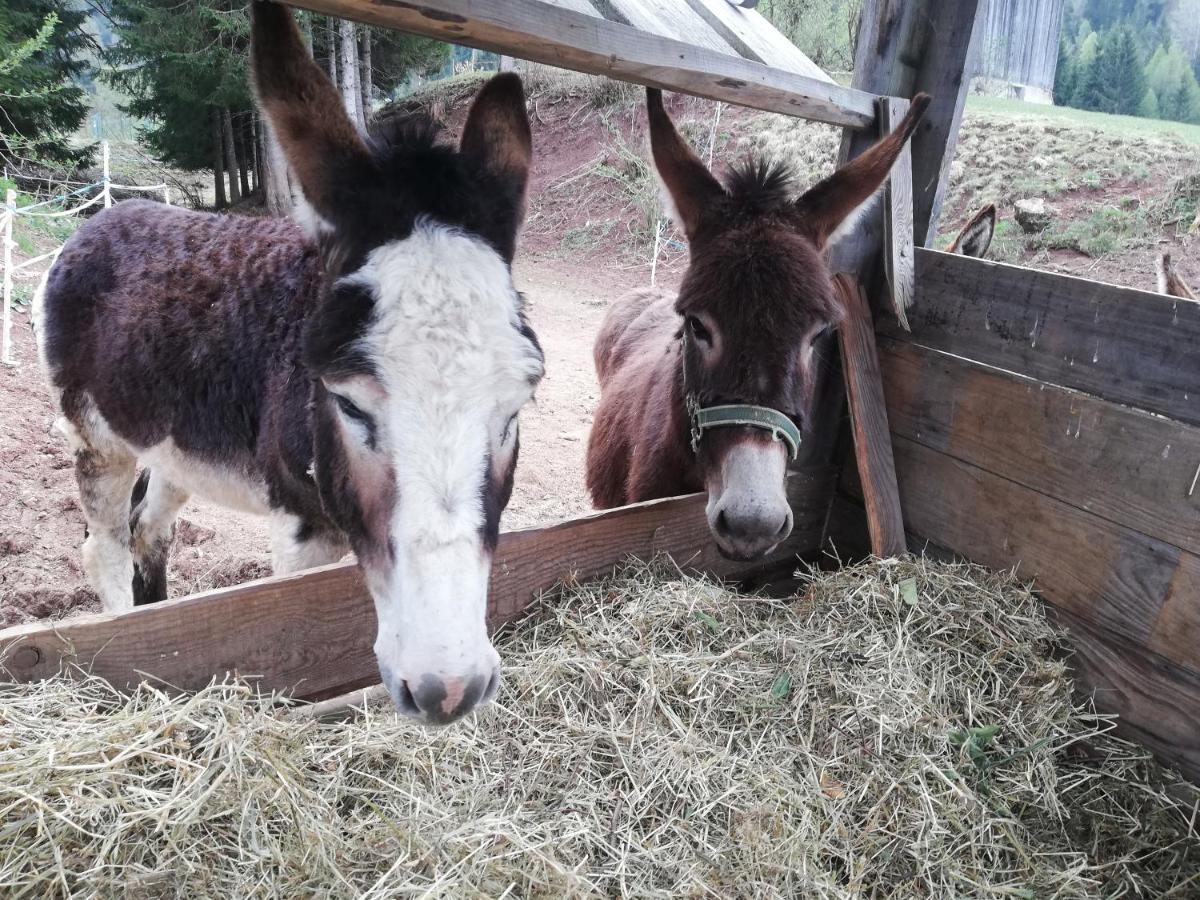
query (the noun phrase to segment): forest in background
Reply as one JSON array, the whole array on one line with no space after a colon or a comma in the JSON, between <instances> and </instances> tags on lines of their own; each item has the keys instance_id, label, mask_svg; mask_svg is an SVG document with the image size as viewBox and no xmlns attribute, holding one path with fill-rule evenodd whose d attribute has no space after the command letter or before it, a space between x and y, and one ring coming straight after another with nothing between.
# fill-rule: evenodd
<instances>
[{"instance_id":1,"label":"forest in background","mask_svg":"<svg viewBox=\"0 0 1200 900\"><path fill-rule=\"evenodd\" d=\"M1066 0L1054 89L1056 104L1095 111L1196 124L1200 124L1200 5L1200 0Z\"/></svg>"}]
</instances>

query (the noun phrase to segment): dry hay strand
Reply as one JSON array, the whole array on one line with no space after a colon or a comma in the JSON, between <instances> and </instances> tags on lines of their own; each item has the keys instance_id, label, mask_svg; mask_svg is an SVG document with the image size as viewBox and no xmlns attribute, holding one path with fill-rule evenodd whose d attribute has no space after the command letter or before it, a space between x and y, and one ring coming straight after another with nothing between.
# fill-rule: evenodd
<instances>
[{"instance_id":1,"label":"dry hay strand","mask_svg":"<svg viewBox=\"0 0 1200 900\"><path fill-rule=\"evenodd\" d=\"M1037 600L1011 576L921 560L891 560L809 577L804 594L784 601L737 595L714 583L636 564L614 580L565 589L498 640L507 669L500 701L460 726L429 732L374 707L350 723L303 722L242 684L228 682L180 699L148 686L125 697L95 678L0 689L0 893L7 897L96 896L157 897L873 897L1195 897L1200 891L1199 790L1152 764L1143 751L1110 735L1111 723L1073 700L1058 641Z\"/></svg>"}]
</instances>

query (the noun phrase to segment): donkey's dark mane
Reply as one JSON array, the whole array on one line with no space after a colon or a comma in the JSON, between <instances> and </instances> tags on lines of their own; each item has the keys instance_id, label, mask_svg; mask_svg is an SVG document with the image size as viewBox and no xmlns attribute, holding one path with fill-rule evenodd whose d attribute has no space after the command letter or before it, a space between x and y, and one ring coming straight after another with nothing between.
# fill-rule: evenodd
<instances>
[{"instance_id":1,"label":"donkey's dark mane","mask_svg":"<svg viewBox=\"0 0 1200 900\"><path fill-rule=\"evenodd\" d=\"M772 161L759 157L750 157L732 166L726 179L726 190L731 205L736 211L751 215L759 215L782 209L791 205L795 192L795 176L791 167L784 162Z\"/></svg>"}]
</instances>

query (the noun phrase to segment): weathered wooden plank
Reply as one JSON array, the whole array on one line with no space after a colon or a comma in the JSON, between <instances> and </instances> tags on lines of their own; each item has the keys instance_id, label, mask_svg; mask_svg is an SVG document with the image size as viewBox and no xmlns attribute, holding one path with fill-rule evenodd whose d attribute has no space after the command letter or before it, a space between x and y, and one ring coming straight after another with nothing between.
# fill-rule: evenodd
<instances>
[{"instance_id":1,"label":"weathered wooden plank","mask_svg":"<svg viewBox=\"0 0 1200 900\"><path fill-rule=\"evenodd\" d=\"M1117 733L1143 745L1161 760L1176 767L1187 778L1200 784L1200 673L1177 665L1120 634L1110 631L1072 614L1051 609L1053 619L1068 631L1074 651L1070 660L1078 691L1092 697L1098 712L1118 715Z\"/></svg>"},{"instance_id":2,"label":"weathered wooden plank","mask_svg":"<svg viewBox=\"0 0 1200 900\"><path fill-rule=\"evenodd\" d=\"M954 153L971 73L978 56L985 0L903 0L865 0L859 26L852 86L876 94L910 98L923 91L932 96L931 104L911 141L914 194L914 235L917 246L930 246L934 238L949 169ZM864 273L864 267L878 256L882 237L882 216L874 212L861 218L857 232L842 239L833 251L837 270ZM876 137L864 132L844 135L841 156L843 162L862 153Z\"/></svg>"},{"instance_id":3,"label":"weathered wooden plank","mask_svg":"<svg viewBox=\"0 0 1200 900\"><path fill-rule=\"evenodd\" d=\"M425 0L421 3L391 2L377 4L371 0L294 0L294 4L320 13L406 31L560 67L853 128L868 128L876 123L873 95L681 42L537 0Z\"/></svg>"},{"instance_id":4,"label":"weathered wooden plank","mask_svg":"<svg viewBox=\"0 0 1200 900\"><path fill-rule=\"evenodd\" d=\"M379 681L372 646L376 629L374 608L356 564L337 564L293 575L271 578L143 607L119 615L101 614L47 623L31 623L0 632L0 660L9 677L22 682L52 676L68 664L80 665L120 686L154 679L180 689L196 689L229 671L256 677L263 688L313 700L336 695ZM494 626L519 616L536 596L566 578L588 579L607 572L627 557L670 554L681 566L733 576L748 568L719 557L709 535L703 494L636 505L546 527L504 533L497 549L489 592L489 618ZM819 467L794 474L788 484L796 519L792 536L765 565L817 548L832 487L833 469Z\"/></svg>"},{"instance_id":5,"label":"weathered wooden plank","mask_svg":"<svg viewBox=\"0 0 1200 900\"><path fill-rule=\"evenodd\" d=\"M880 354L889 420L893 432L1117 523L1200 555L1200 489L1191 489L1200 463L1200 428L984 366L914 345L881 337Z\"/></svg>"},{"instance_id":6,"label":"weathered wooden plank","mask_svg":"<svg viewBox=\"0 0 1200 900\"><path fill-rule=\"evenodd\" d=\"M872 553L883 559L906 552L904 528L897 487L887 415L871 314L866 298L857 284L845 275L837 275L836 282L846 314L838 330L858 470L866 507Z\"/></svg>"},{"instance_id":7,"label":"weathered wooden plank","mask_svg":"<svg viewBox=\"0 0 1200 900\"><path fill-rule=\"evenodd\" d=\"M915 267L914 254L912 161L910 141L902 150L889 176L886 200L884 204L884 250L885 272L891 295L892 309L901 327L909 331L907 311L912 305L915 289ZM909 102L898 98L884 97L879 102L881 134L891 133L908 112Z\"/></svg>"},{"instance_id":8,"label":"weathered wooden plank","mask_svg":"<svg viewBox=\"0 0 1200 900\"><path fill-rule=\"evenodd\" d=\"M910 318L912 337L891 330L890 335L1028 376L1155 412L1193 425L1200 424L1200 303L1073 277L920 249L916 253L917 297Z\"/></svg>"},{"instance_id":9,"label":"weathered wooden plank","mask_svg":"<svg viewBox=\"0 0 1200 900\"><path fill-rule=\"evenodd\" d=\"M545 0L552 5L571 10L598 18L602 18L601 14L589 0Z\"/></svg>"},{"instance_id":10,"label":"weathered wooden plank","mask_svg":"<svg viewBox=\"0 0 1200 900\"><path fill-rule=\"evenodd\" d=\"M772 67L801 74L822 81L833 82L832 78L755 10L731 6L726 0L687 0L692 9L703 18L743 57L761 62Z\"/></svg>"},{"instance_id":11,"label":"weathered wooden plank","mask_svg":"<svg viewBox=\"0 0 1200 900\"><path fill-rule=\"evenodd\" d=\"M1121 634L1183 667L1200 670L1200 557L1105 519L895 434L893 442L902 509L907 529L963 556L995 569L1016 567L1023 576L1030 577L1057 607L1094 624ZM1163 616L1170 616L1171 630L1159 626Z\"/></svg>"},{"instance_id":12,"label":"weathered wooden plank","mask_svg":"<svg viewBox=\"0 0 1200 900\"><path fill-rule=\"evenodd\" d=\"M611 10L616 15L604 15L611 20L621 21L641 30L725 54L738 56L736 49L689 6L685 0L595 0L604 14Z\"/></svg>"}]
</instances>

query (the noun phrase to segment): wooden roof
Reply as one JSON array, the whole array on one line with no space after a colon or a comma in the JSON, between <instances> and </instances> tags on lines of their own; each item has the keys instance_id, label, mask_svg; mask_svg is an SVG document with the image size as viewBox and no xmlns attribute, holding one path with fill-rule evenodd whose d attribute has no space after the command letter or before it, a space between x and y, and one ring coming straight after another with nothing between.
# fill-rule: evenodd
<instances>
[{"instance_id":1,"label":"wooden roof","mask_svg":"<svg viewBox=\"0 0 1200 900\"><path fill-rule=\"evenodd\" d=\"M286 0L319 13L392 28L559 67L858 129L873 126L876 120L875 95L838 85L758 14L720 0L418 0Z\"/></svg>"}]
</instances>

